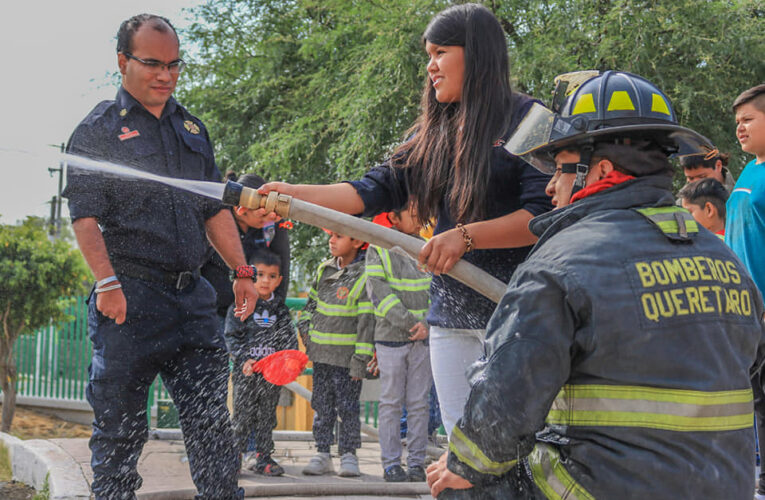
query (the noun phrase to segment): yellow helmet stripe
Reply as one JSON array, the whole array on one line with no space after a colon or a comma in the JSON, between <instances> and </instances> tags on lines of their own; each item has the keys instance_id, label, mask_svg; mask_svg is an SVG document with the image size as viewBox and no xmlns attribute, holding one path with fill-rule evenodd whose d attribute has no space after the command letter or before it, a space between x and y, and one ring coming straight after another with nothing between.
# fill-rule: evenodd
<instances>
[{"instance_id":1,"label":"yellow helmet stripe","mask_svg":"<svg viewBox=\"0 0 765 500\"><path fill-rule=\"evenodd\" d=\"M587 113L592 113L596 112L596 109L593 97L594 96L590 93L580 95L576 103L572 112L572 115Z\"/></svg>"},{"instance_id":2,"label":"yellow helmet stripe","mask_svg":"<svg viewBox=\"0 0 765 500\"><path fill-rule=\"evenodd\" d=\"M609 104L607 108L608 111L627 111L629 110L634 111L635 107L627 91L614 91L611 96Z\"/></svg>"},{"instance_id":3,"label":"yellow helmet stripe","mask_svg":"<svg viewBox=\"0 0 765 500\"><path fill-rule=\"evenodd\" d=\"M651 111L665 114L671 116L668 105L664 99L659 94L653 93L652 96L652 102Z\"/></svg>"}]
</instances>

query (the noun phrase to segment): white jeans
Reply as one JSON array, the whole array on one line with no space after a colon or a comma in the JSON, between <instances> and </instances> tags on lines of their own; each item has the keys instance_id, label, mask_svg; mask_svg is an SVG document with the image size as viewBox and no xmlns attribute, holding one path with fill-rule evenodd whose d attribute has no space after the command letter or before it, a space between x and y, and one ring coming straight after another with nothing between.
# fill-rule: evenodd
<instances>
[{"instance_id":1,"label":"white jeans","mask_svg":"<svg viewBox=\"0 0 765 500\"><path fill-rule=\"evenodd\" d=\"M468 384L466 372L469 366L475 362L484 352L485 329L454 329L430 326L430 352L432 372L440 406L442 421L447 435L451 435L451 431L463 414L464 406L468 399L470 388Z\"/></svg>"}]
</instances>

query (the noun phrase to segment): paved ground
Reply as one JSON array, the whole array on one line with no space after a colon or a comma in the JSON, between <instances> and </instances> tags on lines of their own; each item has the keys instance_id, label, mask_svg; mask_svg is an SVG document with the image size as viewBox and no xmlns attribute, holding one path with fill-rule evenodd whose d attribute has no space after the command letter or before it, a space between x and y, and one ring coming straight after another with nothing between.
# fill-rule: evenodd
<instances>
[{"instance_id":1,"label":"paved ground","mask_svg":"<svg viewBox=\"0 0 765 500\"><path fill-rule=\"evenodd\" d=\"M382 479L378 443L364 442L362 448L357 451L362 476L358 478L342 478L335 475L327 476L303 476L301 470L315 452L312 441L277 441L274 457L287 471L283 477L271 478L243 470L239 483L244 489L248 498L277 497L287 499L318 497L354 500L385 497L390 498L431 499L426 483L385 483ZM169 440L150 440L145 447L139 463L139 471L145 481L138 493L139 500L191 499L195 493L182 441ZM69 455L79 466L88 484L92 479L92 472L89 465L90 455L86 439L52 439L51 441ZM339 458L333 457L335 469L339 469Z\"/></svg>"}]
</instances>

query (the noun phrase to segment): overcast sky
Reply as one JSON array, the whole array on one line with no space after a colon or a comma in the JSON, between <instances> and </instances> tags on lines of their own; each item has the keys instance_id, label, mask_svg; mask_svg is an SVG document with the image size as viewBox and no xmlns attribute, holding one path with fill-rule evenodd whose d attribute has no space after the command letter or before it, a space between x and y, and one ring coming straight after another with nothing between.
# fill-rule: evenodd
<instances>
[{"instance_id":1,"label":"overcast sky","mask_svg":"<svg viewBox=\"0 0 765 500\"><path fill-rule=\"evenodd\" d=\"M58 178L49 174L48 167L57 167L56 159L57 149L47 145L65 142L76 125L101 100L114 98L116 91L110 76L116 69L116 33L120 23L134 14L149 12L168 17L178 29L188 26L190 14L181 10L204 2L200 0L117 1L113 0L71 0L60 2L43 2L21 1L6 2L3 8L3 22L0 31L0 186L0 223L11 224L30 215L49 216L49 200L57 192Z\"/></svg>"}]
</instances>

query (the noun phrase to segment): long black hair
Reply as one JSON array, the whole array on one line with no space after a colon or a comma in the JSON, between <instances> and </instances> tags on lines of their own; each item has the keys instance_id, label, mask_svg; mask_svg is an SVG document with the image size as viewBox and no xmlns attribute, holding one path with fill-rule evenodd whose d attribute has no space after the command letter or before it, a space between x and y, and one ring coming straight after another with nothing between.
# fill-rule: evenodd
<instances>
[{"instance_id":1,"label":"long black hair","mask_svg":"<svg viewBox=\"0 0 765 500\"><path fill-rule=\"evenodd\" d=\"M437 215L439 203L445 200L453 220L464 223L484 219L487 214L487 199L492 145L505 133L512 116L512 107L507 48L504 32L492 12L479 4L461 4L445 9L433 18L424 32L423 41L438 45L464 46L465 71L460 102L440 103L436 100L434 86L427 75L421 102L421 114L406 135L413 138L397 148L394 165L412 169L408 172L410 194L414 195L418 216L422 222L427 221Z\"/></svg>"}]
</instances>

